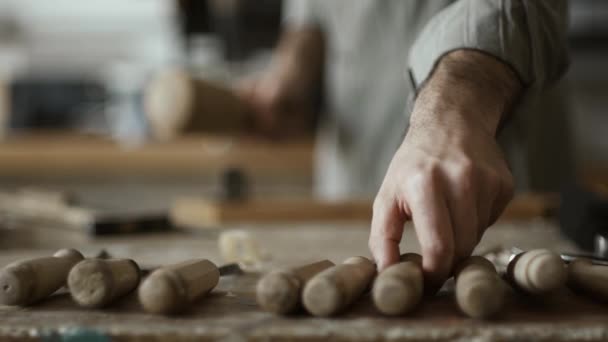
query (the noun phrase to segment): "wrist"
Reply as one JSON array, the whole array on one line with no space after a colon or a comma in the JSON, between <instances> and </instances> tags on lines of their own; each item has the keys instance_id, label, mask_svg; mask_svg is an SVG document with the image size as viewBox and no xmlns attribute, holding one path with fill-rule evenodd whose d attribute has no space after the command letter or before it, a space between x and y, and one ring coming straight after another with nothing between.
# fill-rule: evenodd
<instances>
[{"instance_id":1,"label":"wrist","mask_svg":"<svg viewBox=\"0 0 608 342\"><path fill-rule=\"evenodd\" d=\"M448 54L441 59L433 73L418 96L410 121L410 127L426 126L435 123L445 127L468 128L481 129L491 136L495 136L501 123L509 113L517 99L522 87L514 72L504 63L492 57L480 52L469 50L458 50Z\"/></svg>"}]
</instances>

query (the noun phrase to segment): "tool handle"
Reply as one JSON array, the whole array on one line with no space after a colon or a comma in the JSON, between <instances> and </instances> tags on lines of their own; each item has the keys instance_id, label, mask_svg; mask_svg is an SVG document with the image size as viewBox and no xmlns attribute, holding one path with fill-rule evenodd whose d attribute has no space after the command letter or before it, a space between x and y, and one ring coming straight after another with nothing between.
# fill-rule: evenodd
<instances>
[{"instance_id":1,"label":"tool handle","mask_svg":"<svg viewBox=\"0 0 608 342\"><path fill-rule=\"evenodd\" d=\"M305 283L312 277L322 271L336 265L327 259L317 262L290 269L272 271L261 278L256 287L257 301L261 308L267 311L279 314L286 314L295 311L299 306L302 289Z\"/></svg>"},{"instance_id":2,"label":"tool handle","mask_svg":"<svg viewBox=\"0 0 608 342\"><path fill-rule=\"evenodd\" d=\"M138 293L140 302L145 310L152 313L170 314L182 311L193 302L208 293L218 284L220 275L218 267L207 259L195 259L158 269L150 274L143 282L140 287Z\"/></svg>"},{"instance_id":3,"label":"tool handle","mask_svg":"<svg viewBox=\"0 0 608 342\"><path fill-rule=\"evenodd\" d=\"M389 315L398 315L403 314L412 310L418 305L423 295L424 278L421 265L422 259L420 255L412 253L401 255L401 262L390 266L380 273L375 280L372 289L372 298L377 309L384 314Z\"/></svg>"},{"instance_id":4,"label":"tool handle","mask_svg":"<svg viewBox=\"0 0 608 342\"><path fill-rule=\"evenodd\" d=\"M155 76L144 91L144 110L154 137L161 140L169 140L183 133L209 132L218 133L234 132L246 128L248 123L247 118L248 108L244 102L229 89L203 80L194 78L184 70L166 70Z\"/></svg>"},{"instance_id":5,"label":"tool handle","mask_svg":"<svg viewBox=\"0 0 608 342\"><path fill-rule=\"evenodd\" d=\"M455 289L456 301L461 311L470 317L475 318L488 318L498 313L504 307L506 286L498 274L493 264L482 256L471 256L465 260L456 268L455 277L456 282Z\"/></svg>"},{"instance_id":6,"label":"tool handle","mask_svg":"<svg viewBox=\"0 0 608 342\"><path fill-rule=\"evenodd\" d=\"M72 297L80 306L90 308L98 308L103 307L111 303L115 300L129 293L135 289L139 283L140 279L140 268L133 260L127 259L111 259L107 260L97 259L87 259L80 262L73 267L68 276L68 284Z\"/></svg>"},{"instance_id":7,"label":"tool handle","mask_svg":"<svg viewBox=\"0 0 608 342\"><path fill-rule=\"evenodd\" d=\"M564 262L558 254L549 250L543 249L538 249L525 252L516 256L509 264L507 270L507 276L517 287L531 294L544 294L552 292L565 285L567 277L567 270Z\"/></svg>"},{"instance_id":8,"label":"tool handle","mask_svg":"<svg viewBox=\"0 0 608 342\"><path fill-rule=\"evenodd\" d=\"M305 286L302 298L305 308L312 314L316 316L328 316L333 315L343 310L357 300L370 284L375 274L376 267L369 259L362 257L353 257L348 259L342 264L332 267L321 272L310 279Z\"/></svg>"},{"instance_id":9,"label":"tool handle","mask_svg":"<svg viewBox=\"0 0 608 342\"><path fill-rule=\"evenodd\" d=\"M568 266L568 285L574 289L582 291L591 295L598 299L606 301L608 300L608 266L594 265L589 260L581 259L572 261Z\"/></svg>"},{"instance_id":10,"label":"tool handle","mask_svg":"<svg viewBox=\"0 0 608 342\"><path fill-rule=\"evenodd\" d=\"M75 264L83 259L82 254L74 249L63 249L58 251L52 256L14 262L0 271L0 304L11 305L24 305L33 303L47 297L65 285L68 273Z\"/></svg>"}]
</instances>

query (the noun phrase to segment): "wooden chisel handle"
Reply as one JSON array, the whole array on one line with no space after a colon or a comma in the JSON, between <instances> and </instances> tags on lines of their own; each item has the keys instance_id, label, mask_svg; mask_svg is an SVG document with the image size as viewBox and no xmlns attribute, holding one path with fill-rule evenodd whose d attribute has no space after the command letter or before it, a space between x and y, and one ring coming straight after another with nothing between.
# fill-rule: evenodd
<instances>
[{"instance_id":1,"label":"wooden chisel handle","mask_svg":"<svg viewBox=\"0 0 608 342\"><path fill-rule=\"evenodd\" d=\"M519 288L526 292L533 294L544 294L552 292L565 285L567 277L567 271L565 263L557 253L544 249L538 249L525 252L518 255L510 262L507 268L507 278Z\"/></svg>"},{"instance_id":2,"label":"wooden chisel handle","mask_svg":"<svg viewBox=\"0 0 608 342\"><path fill-rule=\"evenodd\" d=\"M399 315L409 312L417 306L423 295L423 289L424 279L421 265L422 259L420 255L412 253L401 255L401 262L390 266L380 273L375 279L372 290L372 295L374 303L377 309L384 314L389 315Z\"/></svg>"},{"instance_id":3,"label":"wooden chisel handle","mask_svg":"<svg viewBox=\"0 0 608 342\"><path fill-rule=\"evenodd\" d=\"M375 264L368 259L363 257L351 257L342 264L334 266L323 271L311 278L306 284L302 296L302 300L305 307L310 313L316 316L328 316L336 314L346 308L359 298L372 281L376 271Z\"/></svg>"},{"instance_id":4,"label":"wooden chisel handle","mask_svg":"<svg viewBox=\"0 0 608 342\"><path fill-rule=\"evenodd\" d=\"M589 260L581 259L572 261L568 266L568 285L574 289L588 294L596 298L604 301L608 301L608 266L594 265Z\"/></svg>"},{"instance_id":5,"label":"wooden chisel handle","mask_svg":"<svg viewBox=\"0 0 608 342\"><path fill-rule=\"evenodd\" d=\"M256 287L256 295L257 301L261 308L267 311L279 314L287 314L293 312L299 307L302 290L308 280L318 273L335 265L334 263L328 260L325 260L291 269L272 271L261 278Z\"/></svg>"},{"instance_id":6,"label":"wooden chisel handle","mask_svg":"<svg viewBox=\"0 0 608 342\"><path fill-rule=\"evenodd\" d=\"M96 308L103 307L111 303L115 300L129 293L135 289L139 283L140 279L140 268L133 260L127 259L110 259L106 260L98 259L87 259L80 262L73 267L68 276L68 284L72 297L80 306L90 308Z\"/></svg>"},{"instance_id":7,"label":"wooden chisel handle","mask_svg":"<svg viewBox=\"0 0 608 342\"><path fill-rule=\"evenodd\" d=\"M168 314L177 313L184 310L195 301L208 293L218 284L220 275L218 267L207 259L195 259L173 265L160 268L151 273L142 283L138 291L139 298L140 302L145 310L152 313Z\"/></svg>"},{"instance_id":8,"label":"wooden chisel handle","mask_svg":"<svg viewBox=\"0 0 608 342\"><path fill-rule=\"evenodd\" d=\"M504 305L506 288L504 282L499 276L493 264L486 259L480 256L471 256L464 261L456 268L455 277L455 294L457 303L462 312L473 318L488 318L498 313Z\"/></svg>"},{"instance_id":9,"label":"wooden chisel handle","mask_svg":"<svg viewBox=\"0 0 608 342\"><path fill-rule=\"evenodd\" d=\"M70 269L77 263L83 259L82 254L74 249L63 249L58 251L52 256L14 262L0 271L0 304L9 305L25 305L33 303L51 295L65 284Z\"/></svg>"}]
</instances>

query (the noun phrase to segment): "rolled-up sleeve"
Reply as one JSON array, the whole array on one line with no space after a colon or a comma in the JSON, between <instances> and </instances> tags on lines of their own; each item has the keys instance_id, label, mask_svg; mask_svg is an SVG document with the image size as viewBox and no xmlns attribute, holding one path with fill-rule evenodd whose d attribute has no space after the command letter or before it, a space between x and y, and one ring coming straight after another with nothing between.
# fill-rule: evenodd
<instances>
[{"instance_id":1,"label":"rolled-up sleeve","mask_svg":"<svg viewBox=\"0 0 608 342\"><path fill-rule=\"evenodd\" d=\"M320 26L321 22L321 15L318 9L318 5L316 0L288 0L284 2L282 18L283 16L283 25L294 28L316 26Z\"/></svg>"},{"instance_id":2,"label":"rolled-up sleeve","mask_svg":"<svg viewBox=\"0 0 608 342\"><path fill-rule=\"evenodd\" d=\"M416 87L420 87L430 75L439 59L448 52L459 49L475 49L492 55L511 66L526 86L543 87L559 79L566 69L569 61L566 39L568 0L459 0L445 8L431 19L420 33L410 51L409 62L409 71Z\"/></svg>"}]
</instances>

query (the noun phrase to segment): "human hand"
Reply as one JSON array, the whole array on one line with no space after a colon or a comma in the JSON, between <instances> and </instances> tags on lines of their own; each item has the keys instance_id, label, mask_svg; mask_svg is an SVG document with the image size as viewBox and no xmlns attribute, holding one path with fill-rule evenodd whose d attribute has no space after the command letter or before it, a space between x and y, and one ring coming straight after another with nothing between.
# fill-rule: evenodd
<instances>
[{"instance_id":1,"label":"human hand","mask_svg":"<svg viewBox=\"0 0 608 342\"><path fill-rule=\"evenodd\" d=\"M477 52L469 51L458 51L445 56L416 100L407 135L391 162L383 183L375 199L369 245L380 270L399 261L399 246L405 221L413 221L423 257L423 269L430 288L438 289L448 276L457 262L469 256L487 228L499 217L512 196L514 185L513 177L495 139L496 131L503 115L519 92L520 84L510 69L497 60ZM475 77L475 71L456 73L449 68L469 67L494 72L494 76L489 79L493 86L484 86L484 77ZM456 63L464 57L476 60L471 63ZM463 75L475 78L468 81Z\"/></svg>"}]
</instances>

